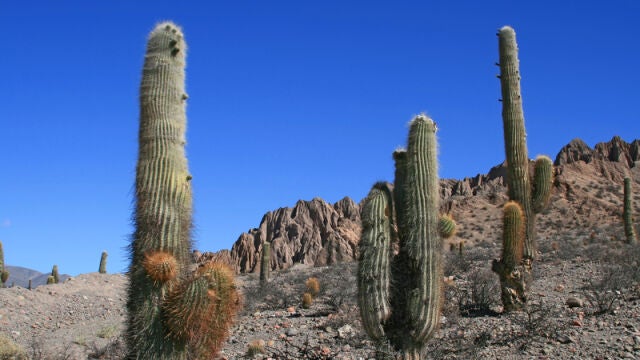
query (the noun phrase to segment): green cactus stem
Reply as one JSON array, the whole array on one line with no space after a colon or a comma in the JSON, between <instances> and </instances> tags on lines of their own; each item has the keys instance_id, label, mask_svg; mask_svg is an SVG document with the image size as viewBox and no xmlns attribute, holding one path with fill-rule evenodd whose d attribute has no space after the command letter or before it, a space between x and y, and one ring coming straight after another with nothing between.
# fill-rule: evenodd
<instances>
[{"instance_id":1,"label":"green cactus stem","mask_svg":"<svg viewBox=\"0 0 640 360\"><path fill-rule=\"evenodd\" d=\"M633 244L637 243L638 239L635 231L633 223L632 204L631 197L632 193L631 188L631 179L627 177L624 180L624 190L623 213L624 229L627 242Z\"/></svg>"},{"instance_id":2,"label":"green cactus stem","mask_svg":"<svg viewBox=\"0 0 640 360\"><path fill-rule=\"evenodd\" d=\"M260 279L261 285L266 285L269 281L270 270L271 250L271 243L265 240L263 243L261 263L260 272Z\"/></svg>"},{"instance_id":3,"label":"green cactus stem","mask_svg":"<svg viewBox=\"0 0 640 360\"><path fill-rule=\"evenodd\" d=\"M134 218L135 227L131 247L130 281L127 300L128 318L127 339L130 359L187 359L186 340L169 337L162 318L162 304L179 275L185 277L191 248L192 202L190 179L185 151L186 113L184 95L186 45L180 28L167 21L156 26L149 36L140 90L139 152L136 173L136 202Z\"/></svg>"},{"instance_id":4,"label":"green cactus stem","mask_svg":"<svg viewBox=\"0 0 640 360\"><path fill-rule=\"evenodd\" d=\"M218 289L217 277L200 271L193 272L191 255L192 205L191 179L185 154L186 135L185 70L186 45L180 28L169 22L158 24L149 36L140 89L139 153L136 169L134 231L130 248L131 263L128 271L129 281L127 305L128 314L126 335L128 348L128 359L182 360L212 356L215 351L214 345L222 341L226 334L223 330L202 334L193 331L201 328L203 321L229 326L232 316L216 319L217 313L212 313L210 303L221 303L224 311L235 313L238 308L227 304L235 303L235 299L222 297L232 294ZM182 294L175 293L176 289L182 289Z\"/></svg>"},{"instance_id":5,"label":"green cactus stem","mask_svg":"<svg viewBox=\"0 0 640 360\"><path fill-rule=\"evenodd\" d=\"M384 326L391 313L390 300L390 256L393 221L392 214L392 204L390 185L386 183L376 183L363 203L362 214L362 231L361 240L359 244L360 260L358 264L358 274L357 278L358 290L358 303L362 319L363 328L374 341L381 342L385 335Z\"/></svg>"},{"instance_id":6,"label":"green cactus stem","mask_svg":"<svg viewBox=\"0 0 640 360\"><path fill-rule=\"evenodd\" d=\"M541 212L548 206L551 195L551 191L553 174L553 162L548 156L540 155L535 159L534 172L532 203L534 214L537 214Z\"/></svg>"},{"instance_id":7,"label":"green cactus stem","mask_svg":"<svg viewBox=\"0 0 640 360\"><path fill-rule=\"evenodd\" d=\"M379 182L372 189L363 206L363 229L360 244L361 251L358 276L359 291L358 300L365 329L371 338L377 341L388 339L394 348L400 350L405 360L423 359L426 342L438 328L443 298L442 287L443 272L442 267L442 240L439 230L439 181L437 173L437 146L435 122L425 115L419 115L411 122L407 150L393 153L396 164L396 179L394 189ZM393 241L398 238L399 252L394 251Z\"/></svg>"},{"instance_id":8,"label":"green cactus stem","mask_svg":"<svg viewBox=\"0 0 640 360\"><path fill-rule=\"evenodd\" d=\"M533 195L529 171L529 161L526 140L526 135L520 85L520 77L518 54L515 32L512 27L506 26L499 30L498 36L499 40L500 68L500 75L502 98L502 113L504 132L505 149L507 164L507 180L509 199L518 202L523 210L525 222L525 236L523 260L527 273L531 272L532 263L535 258L536 246L535 215L542 210L548 201L550 194L552 178L552 166L550 160L546 157L540 157L536 163L533 188Z\"/></svg>"},{"instance_id":9,"label":"green cactus stem","mask_svg":"<svg viewBox=\"0 0 640 360\"><path fill-rule=\"evenodd\" d=\"M54 276L50 275L49 275L47 279L47 285L55 284L56 283L55 280Z\"/></svg>"},{"instance_id":10,"label":"green cactus stem","mask_svg":"<svg viewBox=\"0 0 640 360\"><path fill-rule=\"evenodd\" d=\"M406 233L405 229L402 228L403 224L398 221L397 220L406 218L404 211L405 211L404 206L399 206L399 204L404 204L405 194L405 189L407 165L407 150L402 148L394 151L393 156L395 167L393 190L393 203L397 205L393 206L394 209L394 219L396 219L396 223L398 237L404 237Z\"/></svg>"},{"instance_id":11,"label":"green cactus stem","mask_svg":"<svg viewBox=\"0 0 640 360\"><path fill-rule=\"evenodd\" d=\"M51 275L54 279L54 283L59 283L59 276L58 267L57 265L53 265L51 273Z\"/></svg>"},{"instance_id":12,"label":"green cactus stem","mask_svg":"<svg viewBox=\"0 0 640 360\"><path fill-rule=\"evenodd\" d=\"M103 251L101 255L101 257L99 267L99 273L102 274L106 274L107 271L106 268L107 257L108 255L106 251Z\"/></svg>"},{"instance_id":13,"label":"green cactus stem","mask_svg":"<svg viewBox=\"0 0 640 360\"><path fill-rule=\"evenodd\" d=\"M520 310L526 302L525 283L522 260L525 232L523 211L519 203L514 201L510 201L504 205L503 214L503 247L501 260L493 260L492 265L492 270L498 274L501 284L501 297L505 312L506 311Z\"/></svg>"}]
</instances>

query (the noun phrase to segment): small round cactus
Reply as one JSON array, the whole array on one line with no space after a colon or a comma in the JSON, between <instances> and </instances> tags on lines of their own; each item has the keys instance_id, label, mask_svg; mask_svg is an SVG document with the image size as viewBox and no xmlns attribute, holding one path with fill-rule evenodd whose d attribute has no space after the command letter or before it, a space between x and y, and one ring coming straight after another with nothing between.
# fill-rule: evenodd
<instances>
[{"instance_id":1,"label":"small round cactus","mask_svg":"<svg viewBox=\"0 0 640 360\"><path fill-rule=\"evenodd\" d=\"M438 224L438 229L440 236L444 239L448 239L455 235L456 231L457 231L456 227L456 223L454 219L448 214L444 214L440 216Z\"/></svg>"}]
</instances>

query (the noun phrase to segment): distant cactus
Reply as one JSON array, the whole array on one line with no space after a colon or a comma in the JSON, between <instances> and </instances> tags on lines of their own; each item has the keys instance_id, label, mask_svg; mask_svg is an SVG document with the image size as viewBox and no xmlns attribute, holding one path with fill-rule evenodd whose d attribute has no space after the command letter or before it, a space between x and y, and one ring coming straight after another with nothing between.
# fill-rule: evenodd
<instances>
[{"instance_id":1,"label":"distant cactus","mask_svg":"<svg viewBox=\"0 0 640 360\"><path fill-rule=\"evenodd\" d=\"M500 76L502 95L502 112L506 158L507 162L507 180L509 199L518 202L522 208L524 214L525 228L525 237L523 255L523 263L525 271L530 273L536 250L535 214L544 209L550 196L552 179L552 162L547 156L540 156L536 161L533 187L530 180L528 155L520 86L520 76L517 44L514 30L507 25L499 30Z\"/></svg>"},{"instance_id":2,"label":"distant cactus","mask_svg":"<svg viewBox=\"0 0 640 360\"><path fill-rule=\"evenodd\" d=\"M127 305L128 317L126 335L129 359L184 360L194 358L212 358L223 343L234 316L240 305L240 299L236 291L232 271L215 264L208 264L192 272L191 246L192 208L191 180L185 155L186 109L186 94L184 89L186 44L180 29L172 23L166 22L158 25L149 35L140 91L139 151L136 172L134 231L130 248L131 256Z\"/></svg>"},{"instance_id":3,"label":"distant cactus","mask_svg":"<svg viewBox=\"0 0 640 360\"><path fill-rule=\"evenodd\" d=\"M32 290L32 279L29 279L28 282L28 290Z\"/></svg>"},{"instance_id":4,"label":"distant cactus","mask_svg":"<svg viewBox=\"0 0 640 360\"><path fill-rule=\"evenodd\" d=\"M305 283L305 284L307 292L311 294L314 298L319 294L320 290L320 284L317 278L313 277L310 278L309 277Z\"/></svg>"},{"instance_id":5,"label":"distant cactus","mask_svg":"<svg viewBox=\"0 0 640 360\"><path fill-rule=\"evenodd\" d=\"M393 153L396 164L396 183L393 191L388 184L379 183L374 186L364 202L362 214L363 229L360 244L360 259L358 269L358 302L365 330L374 341L389 340L393 346L401 351L405 360L422 359L426 342L433 334L439 324L443 296L442 242L438 226L439 179L437 173L436 123L425 115L419 115L411 122L407 150ZM399 253L394 256L392 241L399 240Z\"/></svg>"},{"instance_id":6,"label":"distant cactus","mask_svg":"<svg viewBox=\"0 0 640 360\"><path fill-rule=\"evenodd\" d=\"M269 282L270 270L271 248L271 243L267 241L263 241L262 255L260 271L260 279L261 285L265 285Z\"/></svg>"},{"instance_id":7,"label":"distant cactus","mask_svg":"<svg viewBox=\"0 0 640 360\"><path fill-rule=\"evenodd\" d=\"M55 284L56 283L55 281L55 277L51 275L50 274L47 278L47 285Z\"/></svg>"},{"instance_id":8,"label":"distant cactus","mask_svg":"<svg viewBox=\"0 0 640 360\"><path fill-rule=\"evenodd\" d=\"M305 309L309 309L311 306L313 302L313 296L311 293L307 292L305 292L302 297L302 307Z\"/></svg>"},{"instance_id":9,"label":"distant cactus","mask_svg":"<svg viewBox=\"0 0 640 360\"><path fill-rule=\"evenodd\" d=\"M7 270L2 270L1 274L0 275L0 280L2 283L2 287L5 287L6 285L6 283L10 275L10 272Z\"/></svg>"},{"instance_id":10,"label":"distant cactus","mask_svg":"<svg viewBox=\"0 0 640 360\"><path fill-rule=\"evenodd\" d=\"M519 203L510 200L504 207L503 212L503 247L501 261L493 260L492 266L492 270L499 275L501 284L501 297L505 311L517 310L523 307L526 302L525 285L522 262L525 232L523 212Z\"/></svg>"},{"instance_id":11,"label":"distant cactus","mask_svg":"<svg viewBox=\"0 0 640 360\"><path fill-rule=\"evenodd\" d=\"M636 233L634 228L633 221L632 206L631 197L632 193L631 188L631 179L627 177L624 180L624 198L623 211L624 229L626 238L628 243L634 244L638 241Z\"/></svg>"},{"instance_id":12,"label":"distant cactus","mask_svg":"<svg viewBox=\"0 0 640 360\"><path fill-rule=\"evenodd\" d=\"M108 273L107 272L106 268L107 258L108 255L106 251L103 251L101 255L101 258L99 266L99 273L104 274Z\"/></svg>"},{"instance_id":13,"label":"distant cactus","mask_svg":"<svg viewBox=\"0 0 640 360\"><path fill-rule=\"evenodd\" d=\"M457 229L455 220L448 214L444 214L440 216L438 224L438 229L440 236L444 239L448 239L455 235Z\"/></svg>"},{"instance_id":14,"label":"distant cactus","mask_svg":"<svg viewBox=\"0 0 640 360\"><path fill-rule=\"evenodd\" d=\"M51 273L52 278L53 276L54 282L55 284L59 283L59 276L58 267L57 265L53 265Z\"/></svg>"},{"instance_id":15,"label":"distant cactus","mask_svg":"<svg viewBox=\"0 0 640 360\"><path fill-rule=\"evenodd\" d=\"M5 268L4 257L3 245L1 241L0 242L0 276L3 277L4 277ZM5 284L6 280L2 280L0 284L0 287L4 288L6 286ZM8 277L8 271L7 273L7 279Z\"/></svg>"}]
</instances>

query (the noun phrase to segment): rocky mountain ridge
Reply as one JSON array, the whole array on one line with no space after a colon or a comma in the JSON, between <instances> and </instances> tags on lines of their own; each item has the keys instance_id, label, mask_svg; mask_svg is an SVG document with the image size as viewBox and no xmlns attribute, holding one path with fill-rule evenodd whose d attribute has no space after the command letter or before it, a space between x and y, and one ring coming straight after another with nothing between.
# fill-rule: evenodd
<instances>
[{"instance_id":1,"label":"rocky mountain ridge","mask_svg":"<svg viewBox=\"0 0 640 360\"><path fill-rule=\"evenodd\" d=\"M258 271L263 241L272 242L271 269L286 269L297 263L318 266L356 259L360 230L359 205L347 197L334 204L329 204L318 198L308 201L299 200L292 208L281 208L264 215L258 227L240 235L229 252L217 255L233 265L241 273ZM593 149L580 139L575 139L561 149L555 157L555 171L554 192L550 208L539 216L539 232L541 236L556 236L558 230L554 227L544 225L560 217L567 218L577 224L583 224L593 231L613 231L612 236L616 236L616 225L622 210L622 179L629 175L636 188L640 183L640 139L628 143L615 135L610 141L598 143ZM501 235L501 207L507 199L505 180L506 172L506 162L489 169L488 174L481 174L460 180L441 179L441 211L453 214L459 226L458 236L450 241L453 245L462 242L472 245L481 242L498 242ZM635 201L637 212L640 201Z\"/></svg>"}]
</instances>

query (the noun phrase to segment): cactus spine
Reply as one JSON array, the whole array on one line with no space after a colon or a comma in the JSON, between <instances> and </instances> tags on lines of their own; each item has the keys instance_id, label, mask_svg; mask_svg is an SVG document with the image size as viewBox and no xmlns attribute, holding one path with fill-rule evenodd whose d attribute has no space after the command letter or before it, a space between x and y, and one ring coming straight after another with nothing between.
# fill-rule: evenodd
<instances>
[{"instance_id":1,"label":"cactus spine","mask_svg":"<svg viewBox=\"0 0 640 360\"><path fill-rule=\"evenodd\" d=\"M505 311L510 311L520 309L526 302L525 286L523 270L521 263L522 259L525 233L525 222L523 212L520 204L514 201L510 201L503 207L503 243L502 258L500 261L494 260L492 264L492 270L499 275L501 284L501 297Z\"/></svg>"},{"instance_id":2,"label":"cactus spine","mask_svg":"<svg viewBox=\"0 0 640 360\"><path fill-rule=\"evenodd\" d=\"M389 187L379 183L374 186L366 200L363 209L363 229L360 245L361 252L358 273L358 299L364 326L370 337L377 341L387 338L395 348L401 349L404 359L420 359L427 341L434 333L439 323L442 300L442 241L439 231L439 181L437 171L437 145L435 123L425 115L419 115L411 122L407 150L393 153L396 164L396 185L392 194ZM392 241L396 240L395 221L399 230L399 251L397 255L392 254Z\"/></svg>"},{"instance_id":3,"label":"cactus spine","mask_svg":"<svg viewBox=\"0 0 640 360\"><path fill-rule=\"evenodd\" d=\"M518 202L522 208L524 214L525 228L525 235L523 255L523 261L526 271L530 273L536 250L535 237L535 215L545 207L550 195L552 176L552 162L547 156L540 156L536 162L536 173L534 177L533 192L529 171L529 161L527 149L520 83L520 78L518 54L515 32L512 27L506 26L499 30L500 77L502 96L502 113L507 164L507 181L510 200Z\"/></svg>"},{"instance_id":4,"label":"cactus spine","mask_svg":"<svg viewBox=\"0 0 640 360\"><path fill-rule=\"evenodd\" d=\"M631 195L631 179L627 177L624 180L624 204L623 213L624 229L627 242L633 244L637 242L637 238L634 227L633 222L632 210Z\"/></svg>"},{"instance_id":5,"label":"cactus spine","mask_svg":"<svg viewBox=\"0 0 640 360\"><path fill-rule=\"evenodd\" d=\"M108 255L106 251L103 251L101 255L101 258L99 266L99 273L104 274L106 274L107 271L106 268L107 257Z\"/></svg>"},{"instance_id":6,"label":"cactus spine","mask_svg":"<svg viewBox=\"0 0 640 360\"><path fill-rule=\"evenodd\" d=\"M230 326L232 315L226 317L227 311L234 313L237 308L228 304L239 304L231 272L218 276L219 272L207 269L190 272L191 259L192 197L189 173L185 154L186 132L185 54L186 46L181 30L174 23L166 22L158 25L149 35L140 90L139 152L136 173L134 231L130 248L131 263L128 271L129 283L127 304L128 316L127 333L128 359L183 360L189 358L206 358L215 356L215 344L227 333L219 329Z\"/></svg>"}]
</instances>

